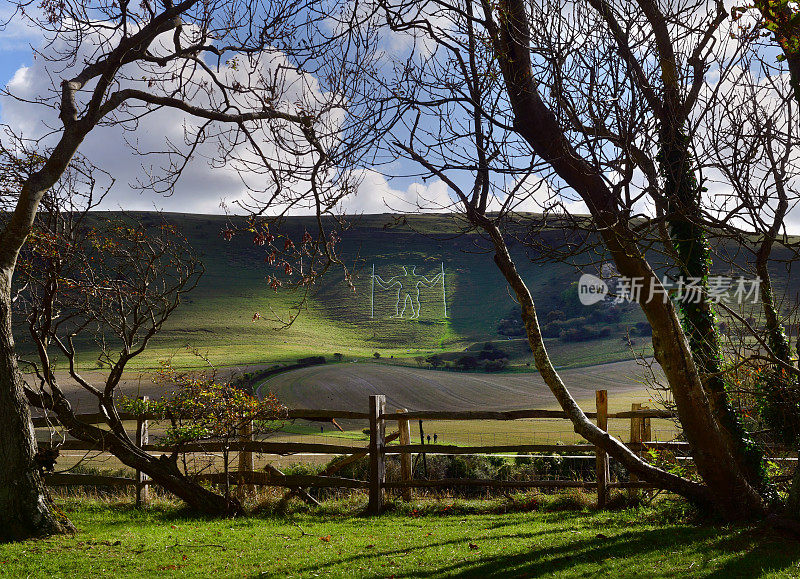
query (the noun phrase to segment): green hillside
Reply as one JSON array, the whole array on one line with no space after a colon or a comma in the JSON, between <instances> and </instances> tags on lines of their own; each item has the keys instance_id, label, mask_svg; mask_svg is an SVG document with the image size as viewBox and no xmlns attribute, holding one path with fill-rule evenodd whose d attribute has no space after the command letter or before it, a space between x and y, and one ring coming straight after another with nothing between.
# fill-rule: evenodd
<instances>
[{"instance_id":1,"label":"green hillside","mask_svg":"<svg viewBox=\"0 0 800 579\"><path fill-rule=\"evenodd\" d=\"M217 365L268 364L314 354L331 355L338 351L349 357L370 357L376 352L399 363L416 364L414 358L438 351L447 360L455 360L465 350L477 351L485 341L492 341L508 355L512 365L525 369L531 360L527 343L519 336L498 333L503 319L515 319L515 303L493 261L486 241L476 234L460 235L452 218L442 215L413 216L400 226L392 215L363 216L354 220L355 225L343 234L339 254L354 274L355 293L345 284L341 270L333 269L318 282L296 321L288 328L276 329L277 324L266 319L276 313L286 318L295 310L300 295L287 290L272 291L265 280L272 270L265 261L265 248L254 246L250 237L240 234L227 243L219 234L228 221L224 216L140 213L135 216L145 224L166 219L183 231L204 262L206 272L200 283L134 367L148 367L173 354L178 364L191 365L198 361L186 352L186 345L202 350ZM610 327L600 339L567 343L554 334L548 340L556 365L586 365L632 358L627 337L631 328L635 348L647 355L650 347L645 331L639 337L635 325L644 319L638 309L627 305L613 323L581 316L593 315L590 309L582 310L575 296L565 299L563 291L578 279L580 271L569 265L542 260L542 254L511 245L520 271L532 291L544 324L550 311L567 309L565 328L575 319L594 328ZM314 229L310 217L287 218L283 231L298 239L306 229ZM83 344L82 366L93 366L97 354L91 344ZM411 319L416 306L414 289L419 281L419 317ZM546 247L549 234L539 234ZM258 311L265 319L252 321ZM553 242L563 232L553 231ZM373 266L378 283L373 284Z\"/></svg>"},{"instance_id":2,"label":"green hillside","mask_svg":"<svg viewBox=\"0 0 800 579\"><path fill-rule=\"evenodd\" d=\"M210 352L215 362L226 365L280 361L307 355L340 352L348 356L370 356L377 351L384 357L409 358L436 351L461 352L477 342L502 339L509 343L503 346L520 365L530 353L524 341L498 335L499 322L516 307L484 241L476 235L455 236L452 222L446 216L421 216L412 220L412 227L384 227L395 222L391 215L363 216L343 235L339 254L354 274L355 293L345 284L342 271L333 269L317 283L310 299L292 327L276 330L277 324L266 319L252 322L255 311L268 318L272 312L288 317L300 296L296 293L269 289L265 278L271 271L262 248L254 247L248 236L238 236L226 243L219 234L225 225L224 217L170 214L166 217L180 227L203 258L207 271L197 289L178 311L145 360L151 360L177 351L182 361L181 347L188 344ZM517 256L519 267L544 313L557 306L562 290L579 277L574 268L563 264L534 264L521 250ZM600 343L563 344L553 339L554 347L565 352L562 364L579 360L587 364L630 357L629 347L620 335ZM432 281L443 270L448 317L445 317L441 276L436 284L420 286L418 319L411 319L413 287L422 277L404 276L403 265L409 274L414 273ZM395 277L411 287L411 297L403 289L398 301L398 286L386 290L371 282L373 265L376 277L388 282ZM308 218L289 218L283 229L296 238L313 225ZM642 320L633 313L629 322Z\"/></svg>"}]
</instances>

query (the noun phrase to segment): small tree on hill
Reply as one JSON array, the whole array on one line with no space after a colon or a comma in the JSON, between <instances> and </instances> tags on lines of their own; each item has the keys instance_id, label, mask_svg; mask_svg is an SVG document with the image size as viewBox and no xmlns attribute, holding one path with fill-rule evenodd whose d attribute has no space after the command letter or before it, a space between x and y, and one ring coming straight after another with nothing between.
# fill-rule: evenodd
<instances>
[{"instance_id":1,"label":"small tree on hill","mask_svg":"<svg viewBox=\"0 0 800 579\"><path fill-rule=\"evenodd\" d=\"M479 364L477 359L473 356L469 355L465 355L458 358L455 363L457 368L465 370L476 370Z\"/></svg>"},{"instance_id":2,"label":"small tree on hill","mask_svg":"<svg viewBox=\"0 0 800 579\"><path fill-rule=\"evenodd\" d=\"M425 361L434 369L444 366L445 363L442 357L438 354L434 354L426 357Z\"/></svg>"}]
</instances>

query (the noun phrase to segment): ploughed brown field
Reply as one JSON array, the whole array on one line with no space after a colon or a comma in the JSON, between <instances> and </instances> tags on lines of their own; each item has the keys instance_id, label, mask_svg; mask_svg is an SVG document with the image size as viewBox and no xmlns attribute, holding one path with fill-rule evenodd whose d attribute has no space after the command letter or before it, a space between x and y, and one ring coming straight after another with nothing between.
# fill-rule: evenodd
<instances>
[{"instance_id":1,"label":"ploughed brown field","mask_svg":"<svg viewBox=\"0 0 800 579\"><path fill-rule=\"evenodd\" d=\"M358 362L315 366L296 370L274 376L259 385L259 393L272 391L282 403L290 407L299 407L356 410L367 411L368 396L372 394L386 394L388 408L406 408L410 410L507 410L529 408L556 408L556 401L538 373L464 373ZM587 411L593 409L596 389L608 390L611 411L630 409L630 398L636 397L636 402L647 403L652 396L644 382L650 371L633 360L579 368L563 369L560 374L573 395Z\"/></svg>"}]
</instances>

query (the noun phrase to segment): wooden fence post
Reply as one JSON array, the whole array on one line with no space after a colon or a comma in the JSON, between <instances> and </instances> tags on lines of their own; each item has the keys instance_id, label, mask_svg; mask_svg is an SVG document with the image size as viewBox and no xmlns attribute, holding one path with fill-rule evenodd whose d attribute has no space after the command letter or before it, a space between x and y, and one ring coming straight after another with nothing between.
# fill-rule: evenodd
<instances>
[{"instance_id":1,"label":"wooden fence post","mask_svg":"<svg viewBox=\"0 0 800 579\"><path fill-rule=\"evenodd\" d=\"M637 416L632 416L630 420L630 442L633 447L633 452L638 455L640 455L640 447L642 440L642 418ZM632 403L631 408L632 411L636 411L641 410L641 403ZM632 473L629 476L631 482L638 482L638 476ZM638 493L636 489L631 488L629 491L629 496L634 496Z\"/></svg>"},{"instance_id":2,"label":"wooden fence post","mask_svg":"<svg viewBox=\"0 0 800 579\"><path fill-rule=\"evenodd\" d=\"M642 442L650 442L652 439L651 420L650 416L642 419ZM652 489L645 490L645 494L652 497ZM642 456L645 452L643 447Z\"/></svg>"},{"instance_id":3,"label":"wooden fence post","mask_svg":"<svg viewBox=\"0 0 800 579\"><path fill-rule=\"evenodd\" d=\"M598 508L604 508L607 498L607 487L610 477L608 456L605 451L596 446L596 467L597 489L597 502ZM602 431L607 431L608 409L607 390L596 390L596 397L597 425Z\"/></svg>"},{"instance_id":4,"label":"wooden fence post","mask_svg":"<svg viewBox=\"0 0 800 579\"><path fill-rule=\"evenodd\" d=\"M240 474L240 478L238 491L241 499L243 499L249 494L253 494L255 490L254 484L246 483L241 473L252 473L254 470L254 456L252 451L248 450L240 450L239 455L239 461L238 470ZM241 444L245 444L253 440L252 419L248 419L240 428L239 435Z\"/></svg>"},{"instance_id":5,"label":"wooden fence post","mask_svg":"<svg viewBox=\"0 0 800 579\"><path fill-rule=\"evenodd\" d=\"M425 441L423 427L423 422L420 418L419 422L420 440L420 445L423 446L425 445ZM427 465L426 454L423 449L421 454L423 463L425 479L428 479L428 472Z\"/></svg>"},{"instance_id":6,"label":"wooden fence post","mask_svg":"<svg viewBox=\"0 0 800 579\"><path fill-rule=\"evenodd\" d=\"M140 507L149 503L149 477L141 471L137 470L135 478L136 500L136 506ZM137 418L136 435L136 444L140 449L149 443L149 427L147 419L140 416ZM147 406L148 396L143 396L139 399L144 403L143 406Z\"/></svg>"},{"instance_id":7,"label":"wooden fence post","mask_svg":"<svg viewBox=\"0 0 800 579\"><path fill-rule=\"evenodd\" d=\"M412 479L412 458L410 453L405 452L400 454L401 480L404 482L410 482ZM398 419L399 440L401 445L407 445L411 444L411 432L410 421L406 419ZM412 487L405 487L402 491L403 500L409 503L412 499ZM406 413L407 409L403 409L396 411L399 413Z\"/></svg>"},{"instance_id":8,"label":"wooden fence post","mask_svg":"<svg viewBox=\"0 0 800 579\"><path fill-rule=\"evenodd\" d=\"M369 453L370 473L368 514L375 515L380 514L383 506L383 494L385 478L385 422L381 416L385 411L385 395L371 395L369 399L369 414L370 432Z\"/></svg>"}]
</instances>

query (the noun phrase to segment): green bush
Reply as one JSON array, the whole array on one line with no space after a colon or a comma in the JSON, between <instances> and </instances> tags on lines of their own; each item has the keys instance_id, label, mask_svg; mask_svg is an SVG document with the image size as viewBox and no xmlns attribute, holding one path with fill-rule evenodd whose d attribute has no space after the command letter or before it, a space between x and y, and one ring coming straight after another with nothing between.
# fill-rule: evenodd
<instances>
[{"instance_id":1,"label":"green bush","mask_svg":"<svg viewBox=\"0 0 800 579\"><path fill-rule=\"evenodd\" d=\"M323 356L308 356L310 357L305 357L297 360L297 363L304 366L311 365L325 364L327 359Z\"/></svg>"},{"instance_id":2,"label":"green bush","mask_svg":"<svg viewBox=\"0 0 800 579\"><path fill-rule=\"evenodd\" d=\"M508 366L509 362L506 357L498 359L486 360L484 364L484 369L489 372L496 372L504 370Z\"/></svg>"},{"instance_id":3,"label":"green bush","mask_svg":"<svg viewBox=\"0 0 800 579\"><path fill-rule=\"evenodd\" d=\"M477 368L479 364L477 358L468 354L457 359L455 363L456 368L464 370L473 370Z\"/></svg>"},{"instance_id":4,"label":"green bush","mask_svg":"<svg viewBox=\"0 0 800 579\"><path fill-rule=\"evenodd\" d=\"M503 358L508 358L508 354L504 351L500 349L495 347L491 342L484 343L484 345L478 356L478 360L497 360Z\"/></svg>"}]
</instances>

